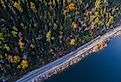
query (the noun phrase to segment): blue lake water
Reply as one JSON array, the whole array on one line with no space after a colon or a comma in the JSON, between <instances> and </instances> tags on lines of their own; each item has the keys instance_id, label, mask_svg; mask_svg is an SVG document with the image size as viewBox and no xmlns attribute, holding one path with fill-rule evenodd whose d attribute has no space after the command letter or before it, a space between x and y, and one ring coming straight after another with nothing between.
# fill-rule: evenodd
<instances>
[{"instance_id":1,"label":"blue lake water","mask_svg":"<svg viewBox=\"0 0 121 82\"><path fill-rule=\"evenodd\" d=\"M121 36L120 36L113 38L108 44L108 46L102 50L96 53L94 53L90 55L78 63L72 66L60 73L52 77L46 81L44 82L121 82Z\"/></svg>"}]
</instances>

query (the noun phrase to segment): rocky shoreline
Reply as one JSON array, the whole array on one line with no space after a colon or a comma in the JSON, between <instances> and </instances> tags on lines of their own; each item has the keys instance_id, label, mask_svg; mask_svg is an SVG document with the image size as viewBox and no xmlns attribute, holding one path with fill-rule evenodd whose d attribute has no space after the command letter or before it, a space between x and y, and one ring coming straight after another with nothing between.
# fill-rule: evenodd
<instances>
[{"instance_id":1,"label":"rocky shoreline","mask_svg":"<svg viewBox=\"0 0 121 82\"><path fill-rule=\"evenodd\" d=\"M75 52L77 53L74 53L73 57L71 57L67 60L62 63L59 64L44 72L35 76L35 77L29 78L31 75L28 73L28 75L24 75L26 76L16 81L17 82L40 82L47 79L52 76L62 71L72 65L80 61L91 53L96 52L102 49L107 46L107 44L110 40L112 38L117 36L121 34L121 26L120 26L107 33L101 36L100 36L95 40L89 44L87 43L88 45L82 49L78 48ZM35 73L39 72L38 70L34 70ZM29 79L27 79L28 77Z\"/></svg>"}]
</instances>

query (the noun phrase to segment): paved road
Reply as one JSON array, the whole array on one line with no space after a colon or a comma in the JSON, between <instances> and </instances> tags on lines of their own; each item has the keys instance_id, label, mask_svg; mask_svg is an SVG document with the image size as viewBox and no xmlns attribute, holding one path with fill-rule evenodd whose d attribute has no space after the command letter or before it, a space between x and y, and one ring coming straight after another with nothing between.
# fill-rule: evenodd
<instances>
[{"instance_id":1,"label":"paved road","mask_svg":"<svg viewBox=\"0 0 121 82\"><path fill-rule=\"evenodd\" d=\"M99 42L99 40L104 39L110 36L112 36L116 31L117 33L117 30L121 29L121 26L119 29L119 27L109 32L102 36L99 36L91 41L80 47L76 50L71 52L71 53L68 54L56 60L55 61L48 64L42 67L32 71L33 72L30 72L22 77L22 78L16 81L17 82L28 82L37 76L44 73L45 72L46 72L54 67L58 66L63 63L70 59L71 58L75 57L77 55L85 53L85 52L94 46L95 46L96 42Z\"/></svg>"},{"instance_id":2,"label":"paved road","mask_svg":"<svg viewBox=\"0 0 121 82\"><path fill-rule=\"evenodd\" d=\"M50 69L63 63L76 55L78 55L76 53L82 49L86 47L96 40L100 38L100 36L98 36L98 37L84 45L78 48L77 50L73 51L70 53L56 60L55 61L48 64L38 69L34 70L26 75L24 76L22 76L24 77L20 79L15 82L26 82L30 80L38 75L47 71ZM84 54L84 51L83 52Z\"/></svg>"}]
</instances>

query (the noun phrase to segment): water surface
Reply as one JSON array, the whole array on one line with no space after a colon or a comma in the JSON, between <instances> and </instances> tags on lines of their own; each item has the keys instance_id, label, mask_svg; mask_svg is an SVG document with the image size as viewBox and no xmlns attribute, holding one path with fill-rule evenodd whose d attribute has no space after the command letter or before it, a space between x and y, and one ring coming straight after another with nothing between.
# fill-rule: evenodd
<instances>
[{"instance_id":1,"label":"water surface","mask_svg":"<svg viewBox=\"0 0 121 82\"><path fill-rule=\"evenodd\" d=\"M90 55L78 63L70 67L64 71L52 77L46 81L44 82L121 82L121 36L120 36L113 38L108 44L108 46L102 50L96 53L94 53Z\"/></svg>"}]
</instances>

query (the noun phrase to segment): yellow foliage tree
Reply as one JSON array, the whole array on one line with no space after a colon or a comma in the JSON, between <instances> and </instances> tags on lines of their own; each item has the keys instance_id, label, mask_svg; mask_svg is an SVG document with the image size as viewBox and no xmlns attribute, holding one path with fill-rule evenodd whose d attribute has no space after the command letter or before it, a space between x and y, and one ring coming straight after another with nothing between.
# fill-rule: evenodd
<instances>
[{"instance_id":1,"label":"yellow foliage tree","mask_svg":"<svg viewBox=\"0 0 121 82\"><path fill-rule=\"evenodd\" d=\"M18 32L14 31L11 32L14 37L17 37Z\"/></svg>"},{"instance_id":2,"label":"yellow foliage tree","mask_svg":"<svg viewBox=\"0 0 121 82\"><path fill-rule=\"evenodd\" d=\"M26 69L28 66L28 61L26 60L22 60L21 64L21 68L24 69Z\"/></svg>"},{"instance_id":3,"label":"yellow foliage tree","mask_svg":"<svg viewBox=\"0 0 121 82\"><path fill-rule=\"evenodd\" d=\"M4 35L3 37L3 33L0 33L0 40L5 40Z\"/></svg>"},{"instance_id":4,"label":"yellow foliage tree","mask_svg":"<svg viewBox=\"0 0 121 82\"><path fill-rule=\"evenodd\" d=\"M19 39L19 43L18 43L20 47L20 49L23 49L25 45L22 41L23 40Z\"/></svg>"},{"instance_id":5,"label":"yellow foliage tree","mask_svg":"<svg viewBox=\"0 0 121 82\"><path fill-rule=\"evenodd\" d=\"M74 22L72 22L71 26L74 30L75 29L78 27L76 23Z\"/></svg>"},{"instance_id":6,"label":"yellow foliage tree","mask_svg":"<svg viewBox=\"0 0 121 82\"><path fill-rule=\"evenodd\" d=\"M6 44L4 45L4 49L5 49L9 52L10 51L10 47Z\"/></svg>"},{"instance_id":7,"label":"yellow foliage tree","mask_svg":"<svg viewBox=\"0 0 121 82\"><path fill-rule=\"evenodd\" d=\"M30 2L30 7L35 13L36 11L36 7L34 3L32 2Z\"/></svg>"},{"instance_id":8,"label":"yellow foliage tree","mask_svg":"<svg viewBox=\"0 0 121 82\"><path fill-rule=\"evenodd\" d=\"M68 7L69 7L70 10L74 10L76 8L76 4L72 2L71 2Z\"/></svg>"},{"instance_id":9,"label":"yellow foliage tree","mask_svg":"<svg viewBox=\"0 0 121 82\"><path fill-rule=\"evenodd\" d=\"M13 6L19 10L21 12L23 12L23 10L19 3L15 2L14 2Z\"/></svg>"},{"instance_id":10,"label":"yellow foliage tree","mask_svg":"<svg viewBox=\"0 0 121 82\"><path fill-rule=\"evenodd\" d=\"M35 48L35 45L31 43L30 47L33 48Z\"/></svg>"},{"instance_id":11,"label":"yellow foliage tree","mask_svg":"<svg viewBox=\"0 0 121 82\"><path fill-rule=\"evenodd\" d=\"M8 58L9 61L13 63L17 63L20 62L20 57L17 55L13 56L9 55Z\"/></svg>"},{"instance_id":12,"label":"yellow foliage tree","mask_svg":"<svg viewBox=\"0 0 121 82\"><path fill-rule=\"evenodd\" d=\"M12 57L14 58L13 59L14 63L18 63L20 61L20 57L16 55Z\"/></svg>"},{"instance_id":13,"label":"yellow foliage tree","mask_svg":"<svg viewBox=\"0 0 121 82\"><path fill-rule=\"evenodd\" d=\"M46 33L46 41L49 42L51 41L51 31L50 31Z\"/></svg>"},{"instance_id":14,"label":"yellow foliage tree","mask_svg":"<svg viewBox=\"0 0 121 82\"><path fill-rule=\"evenodd\" d=\"M112 16L110 16L110 17L106 24L107 27L111 27L110 26L113 22L114 21L114 17Z\"/></svg>"},{"instance_id":15,"label":"yellow foliage tree","mask_svg":"<svg viewBox=\"0 0 121 82\"><path fill-rule=\"evenodd\" d=\"M70 39L69 45L70 44L71 45L75 45L76 44L76 40L74 39Z\"/></svg>"}]
</instances>

